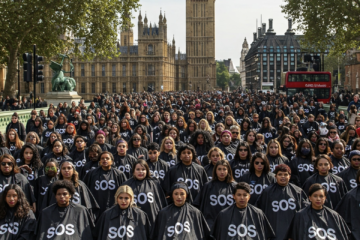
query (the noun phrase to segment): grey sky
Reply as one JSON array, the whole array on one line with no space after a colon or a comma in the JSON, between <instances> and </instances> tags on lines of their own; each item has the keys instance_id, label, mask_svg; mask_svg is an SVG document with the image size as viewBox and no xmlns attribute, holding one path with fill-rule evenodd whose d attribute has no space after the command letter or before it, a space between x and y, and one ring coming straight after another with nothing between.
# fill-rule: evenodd
<instances>
[{"instance_id":1,"label":"grey sky","mask_svg":"<svg viewBox=\"0 0 360 240\"><path fill-rule=\"evenodd\" d=\"M277 34L282 35L286 32L287 26L287 22L280 6L284 4L283 0L216 0L216 14L215 18L216 24L216 59L219 60L231 58L234 64L234 67L239 66L241 49L245 36L250 44L253 39L253 34L256 30L256 19L258 19L258 24L260 27L260 16L262 13L262 21L266 23L268 29L268 19L273 18L274 29ZM168 25L168 41L171 42L173 34L175 37L177 50L180 46L181 53L186 51L186 14L185 10L186 0L140 0L143 17L147 12L148 21L152 23L156 22L158 25L160 9L166 14ZM134 13L135 18L132 22L135 24L134 31L135 40L137 40L137 32L138 12Z\"/></svg>"}]
</instances>

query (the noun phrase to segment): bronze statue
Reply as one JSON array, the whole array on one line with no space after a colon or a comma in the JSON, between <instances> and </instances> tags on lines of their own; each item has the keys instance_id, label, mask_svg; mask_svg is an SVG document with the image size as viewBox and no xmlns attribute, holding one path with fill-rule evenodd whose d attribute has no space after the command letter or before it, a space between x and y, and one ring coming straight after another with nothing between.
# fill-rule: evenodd
<instances>
[{"instance_id":1,"label":"bronze statue","mask_svg":"<svg viewBox=\"0 0 360 240\"><path fill-rule=\"evenodd\" d=\"M66 58L70 59L67 55L59 54L59 55L62 59L61 63L59 63L52 61L51 60L50 67L55 73L54 76L51 81L52 85L52 91L54 92L73 91L76 86L76 82L73 78L64 76L65 72L66 73L70 73L74 71L74 67L71 61L69 61L70 68L69 72L62 70L63 66L63 63Z\"/></svg>"}]
</instances>

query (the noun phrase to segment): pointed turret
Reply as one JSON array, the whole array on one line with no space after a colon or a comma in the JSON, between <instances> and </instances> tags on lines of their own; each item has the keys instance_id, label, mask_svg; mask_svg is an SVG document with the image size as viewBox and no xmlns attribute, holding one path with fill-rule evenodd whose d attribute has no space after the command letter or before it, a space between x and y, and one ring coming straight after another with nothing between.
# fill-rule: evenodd
<instances>
[{"instance_id":1,"label":"pointed turret","mask_svg":"<svg viewBox=\"0 0 360 240\"><path fill-rule=\"evenodd\" d=\"M245 37L243 44L242 43L242 48L249 48L249 46L246 38Z\"/></svg>"}]
</instances>

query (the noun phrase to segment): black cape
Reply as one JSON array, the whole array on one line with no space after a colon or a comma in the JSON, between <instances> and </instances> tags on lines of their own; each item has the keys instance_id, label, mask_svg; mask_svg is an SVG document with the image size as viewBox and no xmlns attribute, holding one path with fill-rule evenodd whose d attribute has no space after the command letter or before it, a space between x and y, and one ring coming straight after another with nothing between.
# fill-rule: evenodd
<instances>
[{"instance_id":1,"label":"black cape","mask_svg":"<svg viewBox=\"0 0 360 240\"><path fill-rule=\"evenodd\" d=\"M255 240L263 240L272 239L275 235L273 230L268 220L263 212L259 209L255 207L250 204L248 204L246 208L242 209L238 208L235 204L220 212L215 221L214 227L211 234L215 240L246 240L250 239Z\"/></svg>"},{"instance_id":2,"label":"black cape","mask_svg":"<svg viewBox=\"0 0 360 240\"><path fill-rule=\"evenodd\" d=\"M45 175L43 176L42 176L37 179L36 180L34 188L34 195L36 196L36 200L37 208L39 211L42 207L43 200L45 195L49 188L50 184L57 180L57 177L51 178ZM51 187L50 190L51 192ZM39 212L38 210L37 213ZM38 217L38 214L37 215Z\"/></svg>"},{"instance_id":3,"label":"black cape","mask_svg":"<svg viewBox=\"0 0 360 240\"><path fill-rule=\"evenodd\" d=\"M120 209L119 205L115 205L103 213L100 218L96 225L94 232L94 240L100 239L103 240L107 239L122 240L143 240L150 239L151 224L145 212L135 207L131 207L125 210Z\"/></svg>"},{"instance_id":4,"label":"black cape","mask_svg":"<svg viewBox=\"0 0 360 240\"><path fill-rule=\"evenodd\" d=\"M94 196L96 200L100 207L100 212L103 212L114 205L114 196L119 186L121 186L127 179L124 173L117 169L112 168L108 171L104 171L100 166L98 168L88 172L84 179L85 184L87 185Z\"/></svg>"},{"instance_id":5,"label":"black cape","mask_svg":"<svg viewBox=\"0 0 360 240\"><path fill-rule=\"evenodd\" d=\"M315 183L319 183L326 187L328 191L328 194L325 202L325 206L330 207L328 208L334 209L340 201L342 197L346 194L347 190L347 188L345 182L339 177L331 173L330 173L326 176L322 176L317 173L315 173L315 174L308 178L305 182L302 188L308 195L310 187L310 186Z\"/></svg>"},{"instance_id":6,"label":"black cape","mask_svg":"<svg viewBox=\"0 0 360 240\"><path fill-rule=\"evenodd\" d=\"M204 168L196 163L192 162L191 165L187 166L181 162L170 168L170 170L166 174L163 183L163 187L166 195L171 195L171 187L174 182L181 181L187 183L192 199L195 199L200 190L207 181L208 183L208 178Z\"/></svg>"},{"instance_id":7,"label":"black cape","mask_svg":"<svg viewBox=\"0 0 360 240\"><path fill-rule=\"evenodd\" d=\"M337 174L346 169L350 166L350 161L346 158L344 156L340 159L336 158L332 155L330 157L332 161L334 167L333 167L331 172L334 174Z\"/></svg>"},{"instance_id":8,"label":"black cape","mask_svg":"<svg viewBox=\"0 0 360 240\"><path fill-rule=\"evenodd\" d=\"M37 201L36 200L31 186L29 182L25 176L20 173L12 174L8 176L3 175L1 171L0 172L0 195L8 185L12 184L16 184L20 186L22 189L30 205L32 206L33 203Z\"/></svg>"},{"instance_id":9,"label":"black cape","mask_svg":"<svg viewBox=\"0 0 360 240\"><path fill-rule=\"evenodd\" d=\"M82 181L84 179L86 174L90 171L99 167L99 162L97 161L88 161L82 169L80 173L79 172L79 177Z\"/></svg>"},{"instance_id":10,"label":"black cape","mask_svg":"<svg viewBox=\"0 0 360 240\"><path fill-rule=\"evenodd\" d=\"M127 151L127 154L131 155L136 158L137 158L141 155L142 155L144 156L140 159L147 160L148 158L148 151L147 149L143 147L138 147L140 148L132 148Z\"/></svg>"},{"instance_id":11,"label":"black cape","mask_svg":"<svg viewBox=\"0 0 360 240\"><path fill-rule=\"evenodd\" d=\"M64 208L59 207L56 203L50 206L42 211L41 215L38 221L37 232L37 240L43 240L47 239L56 240L74 239L81 240L88 240L92 239L92 229L94 228L94 224L87 209L80 205L74 203L70 203L70 205Z\"/></svg>"},{"instance_id":12,"label":"black cape","mask_svg":"<svg viewBox=\"0 0 360 240\"><path fill-rule=\"evenodd\" d=\"M207 240L209 236L210 232L209 226L208 226L204 217L200 211L188 203L185 203L182 207L178 207L172 204L161 210L158 215L154 226L152 230L150 239L155 240L171 240L175 239L182 240Z\"/></svg>"},{"instance_id":13,"label":"black cape","mask_svg":"<svg viewBox=\"0 0 360 240\"><path fill-rule=\"evenodd\" d=\"M27 216L21 219L16 218L14 215L14 210L7 210L5 218L0 219L0 240L33 240L34 238L34 234L36 226L36 219L32 211L30 209Z\"/></svg>"},{"instance_id":14,"label":"black cape","mask_svg":"<svg viewBox=\"0 0 360 240\"><path fill-rule=\"evenodd\" d=\"M174 154L171 152L167 153L165 152L161 152L159 156L159 159L161 159L168 163L169 168L176 165L178 163L176 154Z\"/></svg>"},{"instance_id":15,"label":"black cape","mask_svg":"<svg viewBox=\"0 0 360 240\"><path fill-rule=\"evenodd\" d=\"M99 210L99 206L97 202L87 186L86 187L85 183L80 180L78 181L79 185L75 188L76 191L72 199L73 203L81 205L87 208L94 222L97 217L100 216L101 212ZM55 195L54 195L52 191L52 187L53 183L51 183L48 188L44 195L41 208L39 208L39 212L43 210L47 207L55 203L56 203Z\"/></svg>"},{"instance_id":16,"label":"black cape","mask_svg":"<svg viewBox=\"0 0 360 240\"><path fill-rule=\"evenodd\" d=\"M250 163L250 161L245 160L239 160L233 159L235 160L230 161L230 165L233 173L234 180L237 182L239 182L240 178L246 173L249 171Z\"/></svg>"},{"instance_id":17,"label":"black cape","mask_svg":"<svg viewBox=\"0 0 360 240\"><path fill-rule=\"evenodd\" d=\"M127 185L131 187L134 193L134 200L137 206L144 211L147 215L152 225L154 224L157 215L160 210L167 206L167 202L166 198L159 181L155 178L149 179L144 179L140 181L134 178L132 178L123 183L123 185Z\"/></svg>"},{"instance_id":18,"label":"black cape","mask_svg":"<svg viewBox=\"0 0 360 240\"><path fill-rule=\"evenodd\" d=\"M300 187L302 187L302 186L307 179L312 175L313 175L314 169L313 162L312 164L311 160L299 157L294 157L291 161L289 165L291 169L291 182L295 184Z\"/></svg>"},{"instance_id":19,"label":"black cape","mask_svg":"<svg viewBox=\"0 0 360 240\"><path fill-rule=\"evenodd\" d=\"M273 173L269 172L268 174L264 174L264 172L259 178L254 172L254 174L250 172L246 172L240 179L239 182L245 182L249 184L251 188L251 193L250 191L251 196L249 202L251 204L255 204L256 201L259 196L263 191L266 188L271 185L271 184L276 182L275 176Z\"/></svg>"},{"instance_id":20,"label":"black cape","mask_svg":"<svg viewBox=\"0 0 360 240\"><path fill-rule=\"evenodd\" d=\"M263 211L270 222L272 227L276 234L276 238L273 239L282 240L286 239L287 232L291 222L296 212L305 207L309 204L307 196L303 190L295 185L290 183L285 187L278 185L280 184L275 183L265 189L258 199L255 205Z\"/></svg>"},{"instance_id":21,"label":"black cape","mask_svg":"<svg viewBox=\"0 0 360 240\"><path fill-rule=\"evenodd\" d=\"M204 167L205 170L207 174L208 178L209 182L210 181L212 180L213 170L215 166L216 165L214 165L211 163L208 164L208 165Z\"/></svg>"},{"instance_id":22,"label":"black cape","mask_svg":"<svg viewBox=\"0 0 360 240\"><path fill-rule=\"evenodd\" d=\"M225 156L225 160L226 159L229 161L233 160L236 153L236 150L237 146L230 143L228 146L226 146L221 143L220 143L215 146L219 148L224 152Z\"/></svg>"},{"instance_id":23,"label":"black cape","mask_svg":"<svg viewBox=\"0 0 360 240\"><path fill-rule=\"evenodd\" d=\"M169 170L170 168L168 164L168 163L161 159L157 159L159 160L155 162L151 162L149 158L147 161L150 171L151 177L157 178L162 184L166 174Z\"/></svg>"},{"instance_id":24,"label":"black cape","mask_svg":"<svg viewBox=\"0 0 360 240\"><path fill-rule=\"evenodd\" d=\"M118 169L124 173L126 177L127 178L133 177L132 176L132 168L137 159L131 155L127 154L124 156L123 157L118 155L119 154L114 154L114 164L116 167Z\"/></svg>"},{"instance_id":25,"label":"black cape","mask_svg":"<svg viewBox=\"0 0 360 240\"><path fill-rule=\"evenodd\" d=\"M75 164L76 170L79 174L80 173L87 162L87 149L85 149L82 151L80 152L76 150L78 149L74 149L69 155L69 156L73 161L74 166Z\"/></svg>"},{"instance_id":26,"label":"black cape","mask_svg":"<svg viewBox=\"0 0 360 240\"><path fill-rule=\"evenodd\" d=\"M277 166L281 164L284 164L289 165L289 161L285 156L281 156L279 155L275 157L273 157L268 154L267 157L269 161L270 167L270 171L273 172L274 172L274 171L276 167Z\"/></svg>"},{"instance_id":27,"label":"black cape","mask_svg":"<svg viewBox=\"0 0 360 240\"><path fill-rule=\"evenodd\" d=\"M193 203L193 205L198 207L203 214L211 230L212 229L215 219L219 212L224 209L234 204L234 200L232 194L236 184L236 182L229 183L223 182L216 180L207 183L202 187L200 192L197 196Z\"/></svg>"},{"instance_id":28,"label":"black cape","mask_svg":"<svg viewBox=\"0 0 360 240\"><path fill-rule=\"evenodd\" d=\"M344 170L337 174L337 176L341 177L344 181L346 185L348 191L350 191L352 189L357 187L356 178L358 170L350 166L350 167Z\"/></svg>"},{"instance_id":29,"label":"black cape","mask_svg":"<svg viewBox=\"0 0 360 240\"><path fill-rule=\"evenodd\" d=\"M339 214L325 206L320 210L315 210L310 205L296 213L293 219L288 232L287 237L295 240L311 239L322 240L326 239L333 240L347 240L350 232L345 222Z\"/></svg>"},{"instance_id":30,"label":"black cape","mask_svg":"<svg viewBox=\"0 0 360 240\"><path fill-rule=\"evenodd\" d=\"M343 197L339 203L336 208L336 210L341 216L345 221L347 225L351 231L352 235L352 239L360 239L360 227L359 229L360 223L360 207L359 209L360 203L360 186L357 186L357 187L351 190Z\"/></svg>"}]
</instances>

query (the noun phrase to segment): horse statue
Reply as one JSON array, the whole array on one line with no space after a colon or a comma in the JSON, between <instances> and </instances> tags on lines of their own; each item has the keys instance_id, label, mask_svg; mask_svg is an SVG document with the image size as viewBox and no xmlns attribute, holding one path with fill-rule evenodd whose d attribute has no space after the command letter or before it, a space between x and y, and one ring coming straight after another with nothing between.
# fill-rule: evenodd
<instances>
[{"instance_id":1,"label":"horse statue","mask_svg":"<svg viewBox=\"0 0 360 240\"><path fill-rule=\"evenodd\" d=\"M54 76L51 81L52 85L52 91L54 92L73 91L76 86L76 80L70 77L67 77L63 74L68 73L70 73L74 71L74 67L71 61L69 63L70 67L70 71L68 72L62 70L63 66L63 63L66 58L70 59L67 55L59 54L59 55L62 59L61 63L59 63L52 61L51 60L50 67L54 72Z\"/></svg>"}]
</instances>

